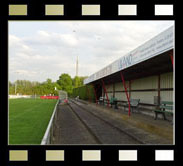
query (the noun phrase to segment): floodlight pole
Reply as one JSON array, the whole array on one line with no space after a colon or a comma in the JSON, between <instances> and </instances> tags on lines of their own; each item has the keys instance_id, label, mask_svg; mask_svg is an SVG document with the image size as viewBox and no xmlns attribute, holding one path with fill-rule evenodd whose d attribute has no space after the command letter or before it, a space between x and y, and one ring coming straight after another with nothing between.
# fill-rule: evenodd
<instances>
[{"instance_id":1,"label":"floodlight pole","mask_svg":"<svg viewBox=\"0 0 183 166\"><path fill-rule=\"evenodd\" d=\"M15 80L15 96L16 94L17 84Z\"/></svg>"},{"instance_id":2,"label":"floodlight pole","mask_svg":"<svg viewBox=\"0 0 183 166\"><path fill-rule=\"evenodd\" d=\"M17 92L17 79L15 82L15 96ZM14 73L18 74L22 73L18 71L17 73L17 71Z\"/></svg>"},{"instance_id":3,"label":"floodlight pole","mask_svg":"<svg viewBox=\"0 0 183 166\"><path fill-rule=\"evenodd\" d=\"M128 94L127 89L125 82L124 76L123 75L121 71L120 73L121 77L123 85L124 85L126 95L128 103L129 109L128 113L129 117L131 113L130 107L130 103Z\"/></svg>"},{"instance_id":4,"label":"floodlight pole","mask_svg":"<svg viewBox=\"0 0 183 166\"><path fill-rule=\"evenodd\" d=\"M107 106L110 107L109 104L109 100L106 88L105 89L105 84L102 78L102 83L105 94L107 98Z\"/></svg>"}]
</instances>

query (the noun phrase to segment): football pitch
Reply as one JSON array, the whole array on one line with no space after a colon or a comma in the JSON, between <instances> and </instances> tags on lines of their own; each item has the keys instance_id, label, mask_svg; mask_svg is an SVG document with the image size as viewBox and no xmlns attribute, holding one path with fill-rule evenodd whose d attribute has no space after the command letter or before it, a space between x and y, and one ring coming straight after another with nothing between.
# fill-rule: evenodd
<instances>
[{"instance_id":1,"label":"football pitch","mask_svg":"<svg viewBox=\"0 0 183 166\"><path fill-rule=\"evenodd\" d=\"M50 119L54 109L57 100L53 99L9 99L9 143L10 145L15 144L25 144L23 145L32 144L40 144L45 132Z\"/></svg>"}]
</instances>

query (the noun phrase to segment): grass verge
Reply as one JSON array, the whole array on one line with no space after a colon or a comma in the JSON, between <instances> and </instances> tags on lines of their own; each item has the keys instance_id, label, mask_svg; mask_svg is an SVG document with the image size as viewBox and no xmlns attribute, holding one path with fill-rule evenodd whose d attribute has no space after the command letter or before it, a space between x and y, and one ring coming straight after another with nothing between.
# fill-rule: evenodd
<instances>
[{"instance_id":1,"label":"grass verge","mask_svg":"<svg viewBox=\"0 0 183 166\"><path fill-rule=\"evenodd\" d=\"M45 132L50 119L57 100L51 99L44 100L42 99L9 99L9 143L10 145L15 144L25 144L23 145L32 144L40 144Z\"/></svg>"}]
</instances>

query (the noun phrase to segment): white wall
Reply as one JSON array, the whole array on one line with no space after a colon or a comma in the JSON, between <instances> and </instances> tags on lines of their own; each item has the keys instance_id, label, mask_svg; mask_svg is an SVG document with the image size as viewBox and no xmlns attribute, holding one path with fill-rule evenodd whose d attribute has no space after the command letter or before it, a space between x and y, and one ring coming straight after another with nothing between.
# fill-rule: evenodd
<instances>
[{"instance_id":1,"label":"white wall","mask_svg":"<svg viewBox=\"0 0 183 166\"><path fill-rule=\"evenodd\" d=\"M152 92L131 92L131 98L134 99L140 99L140 103L153 104L154 102L154 96L157 96L159 94L157 92L153 91L154 92L150 91Z\"/></svg>"},{"instance_id":2,"label":"white wall","mask_svg":"<svg viewBox=\"0 0 183 166\"><path fill-rule=\"evenodd\" d=\"M173 73L172 72L170 73L166 73L161 75L160 84L161 82L161 88L173 88Z\"/></svg>"},{"instance_id":3,"label":"white wall","mask_svg":"<svg viewBox=\"0 0 183 166\"><path fill-rule=\"evenodd\" d=\"M31 98L31 95L9 95L9 98L13 99L14 98Z\"/></svg>"},{"instance_id":4,"label":"white wall","mask_svg":"<svg viewBox=\"0 0 183 166\"><path fill-rule=\"evenodd\" d=\"M124 92L116 92L115 95L115 97L119 100L127 101L126 93Z\"/></svg>"},{"instance_id":5,"label":"white wall","mask_svg":"<svg viewBox=\"0 0 183 166\"><path fill-rule=\"evenodd\" d=\"M158 96L158 92L156 91L148 91L150 89L158 89L158 76L149 76L151 77L139 78L141 79L132 80L131 86L131 90L147 90L147 91L143 91L131 92L131 98L134 99L140 99L141 104L142 103L153 104L154 102L154 96Z\"/></svg>"},{"instance_id":6,"label":"white wall","mask_svg":"<svg viewBox=\"0 0 183 166\"><path fill-rule=\"evenodd\" d=\"M122 83L123 82L118 82L120 83L115 83L115 90L118 91L124 91L125 89ZM129 81L125 81L126 86L128 87L129 85Z\"/></svg>"},{"instance_id":7,"label":"white wall","mask_svg":"<svg viewBox=\"0 0 183 166\"><path fill-rule=\"evenodd\" d=\"M159 87L164 88L173 88L173 74L172 72L170 73L166 73L161 75L161 80L160 78L161 86ZM161 91L160 95L161 97L162 102L163 100L166 101L173 101L173 91Z\"/></svg>"},{"instance_id":8,"label":"white wall","mask_svg":"<svg viewBox=\"0 0 183 166\"><path fill-rule=\"evenodd\" d=\"M131 90L147 90L145 91L131 91L131 98L134 99L140 99L140 101L141 103L154 104L154 96L158 96L158 91L147 91L150 90L158 89L158 75L155 76L152 76L138 79L134 80L131 81ZM160 76L160 88L173 88L173 72L168 73L162 74ZM120 83L115 83L115 91L118 91L118 92L115 92L115 97L119 100L127 101L126 95L125 92L120 92L119 91L123 91L125 90L123 85L122 82L118 82ZM162 91L160 93L160 97L162 101L173 101L173 91L171 90ZM108 97L111 98L109 97L113 96L113 84L109 85L106 85L106 88L108 92ZM129 86L129 81L126 81L126 86Z\"/></svg>"},{"instance_id":9,"label":"white wall","mask_svg":"<svg viewBox=\"0 0 183 166\"><path fill-rule=\"evenodd\" d=\"M147 77L138 79L136 80L132 80L131 85L131 90L135 90L139 89L137 90L141 90L144 89L142 90L149 89L157 89L158 87L158 82L157 84L158 80L158 77L156 76L150 76L152 77Z\"/></svg>"}]
</instances>

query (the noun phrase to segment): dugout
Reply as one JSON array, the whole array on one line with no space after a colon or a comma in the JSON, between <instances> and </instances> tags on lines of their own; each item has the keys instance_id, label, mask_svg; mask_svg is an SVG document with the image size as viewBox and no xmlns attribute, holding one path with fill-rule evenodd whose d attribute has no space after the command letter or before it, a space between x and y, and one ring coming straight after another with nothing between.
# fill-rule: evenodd
<instances>
[{"instance_id":1,"label":"dugout","mask_svg":"<svg viewBox=\"0 0 183 166\"><path fill-rule=\"evenodd\" d=\"M173 101L174 91L173 85L174 85L173 79L174 77L174 39L174 27L172 26L163 32L148 41L141 46L132 51L128 54L124 56L107 66L101 70L95 73L88 78L84 80L84 84L93 84L96 99L97 101L101 95L108 101L112 95L114 97L120 102L126 102L130 99L140 99L140 107L146 109L151 109L162 101Z\"/></svg>"}]
</instances>

